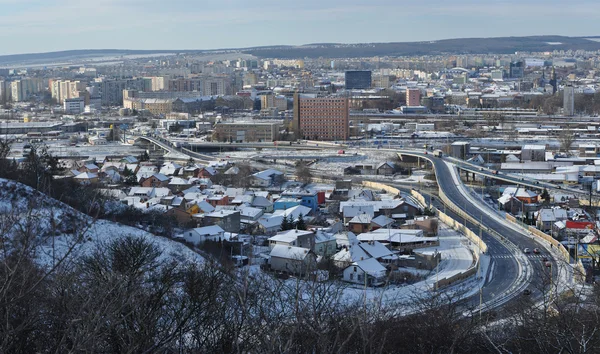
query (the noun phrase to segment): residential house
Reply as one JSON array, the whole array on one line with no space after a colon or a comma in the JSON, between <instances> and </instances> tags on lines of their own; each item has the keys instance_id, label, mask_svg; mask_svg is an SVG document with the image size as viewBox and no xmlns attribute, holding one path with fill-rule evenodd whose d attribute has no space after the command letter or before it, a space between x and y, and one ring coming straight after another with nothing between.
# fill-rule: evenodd
<instances>
[{"instance_id":1,"label":"residential house","mask_svg":"<svg viewBox=\"0 0 600 354\"><path fill-rule=\"evenodd\" d=\"M196 245L200 244L208 240L215 241L220 241L224 239L224 235L225 231L221 227L217 225L213 225L204 227L191 229L184 232L183 236L186 241L192 243Z\"/></svg>"},{"instance_id":2,"label":"residential house","mask_svg":"<svg viewBox=\"0 0 600 354\"><path fill-rule=\"evenodd\" d=\"M219 172L213 167L209 166L205 166L205 167L200 168L195 177L200 178L209 178L209 179L217 174Z\"/></svg>"},{"instance_id":3,"label":"residential house","mask_svg":"<svg viewBox=\"0 0 600 354\"><path fill-rule=\"evenodd\" d=\"M299 188L297 189L288 189L281 193L281 197L285 197L294 198L300 200L300 204L310 208L314 211L317 209L319 204L318 199L318 194L316 191L312 191L305 189Z\"/></svg>"},{"instance_id":4,"label":"residential house","mask_svg":"<svg viewBox=\"0 0 600 354\"><path fill-rule=\"evenodd\" d=\"M276 235L271 237L268 239L270 248L273 249L276 245L291 246L306 248L314 251L315 241L315 233L311 231L293 229L280 232Z\"/></svg>"},{"instance_id":5,"label":"residential house","mask_svg":"<svg viewBox=\"0 0 600 354\"><path fill-rule=\"evenodd\" d=\"M97 183L98 181L98 174L89 172L83 172L73 177L74 181L75 181L80 184L85 184L85 185Z\"/></svg>"},{"instance_id":6,"label":"residential house","mask_svg":"<svg viewBox=\"0 0 600 354\"><path fill-rule=\"evenodd\" d=\"M224 230L228 232L236 233L240 232L240 226L241 221L240 212L236 210L222 210L214 211L211 213L205 214L204 220L205 224L211 224L218 225Z\"/></svg>"},{"instance_id":7,"label":"residential house","mask_svg":"<svg viewBox=\"0 0 600 354\"><path fill-rule=\"evenodd\" d=\"M386 280L386 268L379 263L376 259L372 258L361 260L354 262L343 271L343 280L348 282L362 285L370 287L383 285Z\"/></svg>"},{"instance_id":8,"label":"residential house","mask_svg":"<svg viewBox=\"0 0 600 354\"><path fill-rule=\"evenodd\" d=\"M279 245L275 245L269 255L269 262L271 270L281 272L303 276L316 269L317 262L317 258L314 252L309 249L299 247Z\"/></svg>"},{"instance_id":9,"label":"residential house","mask_svg":"<svg viewBox=\"0 0 600 354\"><path fill-rule=\"evenodd\" d=\"M251 180L250 182L252 186L266 188L272 186L276 178L281 178L284 174L280 171L272 169L269 169L255 173L250 176Z\"/></svg>"},{"instance_id":10,"label":"residential house","mask_svg":"<svg viewBox=\"0 0 600 354\"><path fill-rule=\"evenodd\" d=\"M174 177L169 181L167 186L171 189L173 193L178 193L189 188L192 185L186 179L178 177Z\"/></svg>"},{"instance_id":11,"label":"residential house","mask_svg":"<svg viewBox=\"0 0 600 354\"><path fill-rule=\"evenodd\" d=\"M567 221L567 213L565 209L559 208L544 208L546 209L541 209L537 212L536 219L536 224L537 228L544 232L551 231L554 223L558 221Z\"/></svg>"},{"instance_id":12,"label":"residential house","mask_svg":"<svg viewBox=\"0 0 600 354\"><path fill-rule=\"evenodd\" d=\"M301 205L301 201L299 199L292 197L279 197L273 204L274 211L275 210L283 210L299 205Z\"/></svg>"},{"instance_id":13,"label":"residential house","mask_svg":"<svg viewBox=\"0 0 600 354\"><path fill-rule=\"evenodd\" d=\"M251 206L254 207L262 209L265 213L269 213L273 212L274 209L273 204L269 199L263 196L257 195L256 194L254 198L252 201Z\"/></svg>"},{"instance_id":14,"label":"residential house","mask_svg":"<svg viewBox=\"0 0 600 354\"><path fill-rule=\"evenodd\" d=\"M141 178L140 183L141 187L167 187L169 183L169 177L168 177L163 174L159 173L155 173L150 176L151 177L145 178Z\"/></svg>"},{"instance_id":15,"label":"residential house","mask_svg":"<svg viewBox=\"0 0 600 354\"><path fill-rule=\"evenodd\" d=\"M372 220L372 215L365 213L359 214L350 219L348 223L350 231L356 234L358 234L370 231Z\"/></svg>"},{"instance_id":16,"label":"residential house","mask_svg":"<svg viewBox=\"0 0 600 354\"><path fill-rule=\"evenodd\" d=\"M379 215L371 220L370 230L376 230L380 228L385 228L390 227L394 224L395 220L384 215Z\"/></svg>"},{"instance_id":17,"label":"residential house","mask_svg":"<svg viewBox=\"0 0 600 354\"><path fill-rule=\"evenodd\" d=\"M176 163L172 162L167 162L161 167L159 172L164 175L169 176L179 176L181 171L182 171L182 166Z\"/></svg>"},{"instance_id":18,"label":"residential house","mask_svg":"<svg viewBox=\"0 0 600 354\"><path fill-rule=\"evenodd\" d=\"M219 206L224 206L229 205L229 198L227 195L223 194L213 194L213 195L207 198L206 201L214 207Z\"/></svg>"},{"instance_id":19,"label":"residential house","mask_svg":"<svg viewBox=\"0 0 600 354\"><path fill-rule=\"evenodd\" d=\"M314 251L317 255L325 257L329 257L336 253L337 248L337 244L336 239L332 234L324 232L321 230L317 230L315 234L314 243L315 243L314 247Z\"/></svg>"},{"instance_id":20,"label":"residential house","mask_svg":"<svg viewBox=\"0 0 600 354\"><path fill-rule=\"evenodd\" d=\"M395 164L392 162L383 162L376 167L376 171L377 175L382 175L389 176L394 174L396 169Z\"/></svg>"},{"instance_id":21,"label":"residential house","mask_svg":"<svg viewBox=\"0 0 600 354\"><path fill-rule=\"evenodd\" d=\"M195 165L191 165L183 168L183 172L182 174L184 178L196 177L202 167L202 166Z\"/></svg>"},{"instance_id":22,"label":"residential house","mask_svg":"<svg viewBox=\"0 0 600 354\"><path fill-rule=\"evenodd\" d=\"M98 166L94 164L85 164L79 168L78 171L81 172L86 172L96 174L98 174L100 170Z\"/></svg>"}]
</instances>

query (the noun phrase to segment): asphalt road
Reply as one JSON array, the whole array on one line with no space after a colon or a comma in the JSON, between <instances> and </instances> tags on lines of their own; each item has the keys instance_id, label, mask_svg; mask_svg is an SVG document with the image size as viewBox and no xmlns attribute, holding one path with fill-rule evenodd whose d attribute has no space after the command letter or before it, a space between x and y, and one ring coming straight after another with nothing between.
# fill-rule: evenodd
<instances>
[{"instance_id":1,"label":"asphalt road","mask_svg":"<svg viewBox=\"0 0 600 354\"><path fill-rule=\"evenodd\" d=\"M452 202L475 219L480 221L484 226L509 240L518 247L521 251L525 248L533 249L538 247L544 252L542 247L535 241L532 236L526 235L511 228L489 215L490 211L482 210L479 206L474 204L462 194L451 175L449 168L443 160L419 153L406 152L413 156L420 156L424 158L430 158L434 165L439 186ZM505 245L489 233L483 232L482 237L488 246L488 253L491 257L490 267L494 267L492 280L483 287L483 301L486 302L504 294L517 279L519 262ZM532 282L528 287L532 292L532 296L536 298L541 297L540 285L549 278L547 268L542 266L542 262L538 255L528 254L528 258L533 270ZM478 233L478 228L470 225L472 230ZM457 215L451 215L460 221L462 218ZM553 262L553 257L547 256ZM524 267L529 264L520 264ZM552 268L556 269L554 263Z\"/></svg>"}]
</instances>

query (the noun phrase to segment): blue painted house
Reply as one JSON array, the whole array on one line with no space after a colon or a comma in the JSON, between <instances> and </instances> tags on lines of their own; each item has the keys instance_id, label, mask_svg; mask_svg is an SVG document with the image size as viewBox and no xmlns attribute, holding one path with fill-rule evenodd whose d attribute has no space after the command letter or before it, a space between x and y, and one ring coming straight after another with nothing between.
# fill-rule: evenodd
<instances>
[{"instance_id":1,"label":"blue painted house","mask_svg":"<svg viewBox=\"0 0 600 354\"><path fill-rule=\"evenodd\" d=\"M281 198L294 198L300 201L300 205L311 208L312 211L316 211L318 207L318 199L317 192L299 188L286 190L281 194Z\"/></svg>"}]
</instances>

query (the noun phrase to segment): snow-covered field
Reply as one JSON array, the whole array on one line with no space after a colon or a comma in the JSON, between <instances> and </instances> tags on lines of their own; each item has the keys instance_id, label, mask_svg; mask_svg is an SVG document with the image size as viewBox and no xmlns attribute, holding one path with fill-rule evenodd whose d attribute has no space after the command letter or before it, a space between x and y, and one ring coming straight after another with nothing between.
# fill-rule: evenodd
<instances>
[{"instance_id":1,"label":"snow-covered field","mask_svg":"<svg viewBox=\"0 0 600 354\"><path fill-rule=\"evenodd\" d=\"M184 245L163 237L157 236L143 230L104 220L96 220L75 210L70 207L31 188L22 184L12 181L0 179L0 228L4 236L18 237L25 234L35 235L37 246L35 250L35 257L41 265L51 266L66 253L70 252L70 257L78 257L88 254L112 241L122 237L131 236L143 238L158 246L162 253L162 261L177 260L187 263L204 261L202 257L188 248Z\"/></svg>"}]
</instances>

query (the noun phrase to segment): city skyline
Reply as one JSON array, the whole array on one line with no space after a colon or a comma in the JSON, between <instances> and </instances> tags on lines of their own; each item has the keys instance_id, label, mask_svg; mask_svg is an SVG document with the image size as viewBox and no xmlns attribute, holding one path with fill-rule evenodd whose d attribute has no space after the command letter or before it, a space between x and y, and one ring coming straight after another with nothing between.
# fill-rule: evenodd
<instances>
[{"instance_id":1,"label":"city skyline","mask_svg":"<svg viewBox=\"0 0 600 354\"><path fill-rule=\"evenodd\" d=\"M600 16L600 2L581 0L567 6L559 0L544 1L536 0L515 1L509 0L490 4L467 0L459 0L450 4L437 0L422 4L380 0L368 5L355 0L308 1L289 3L267 0L251 3L235 0L199 4L190 0L174 0L167 2L156 0L100 0L93 2L82 2L71 0L57 0L50 3L38 0L0 0L1 11L0 20L0 55L83 49L115 49L164 50L239 48L274 45L299 45L313 43L350 43L426 41L454 38L493 37L539 35L589 36L599 35L595 23Z\"/></svg>"}]
</instances>

